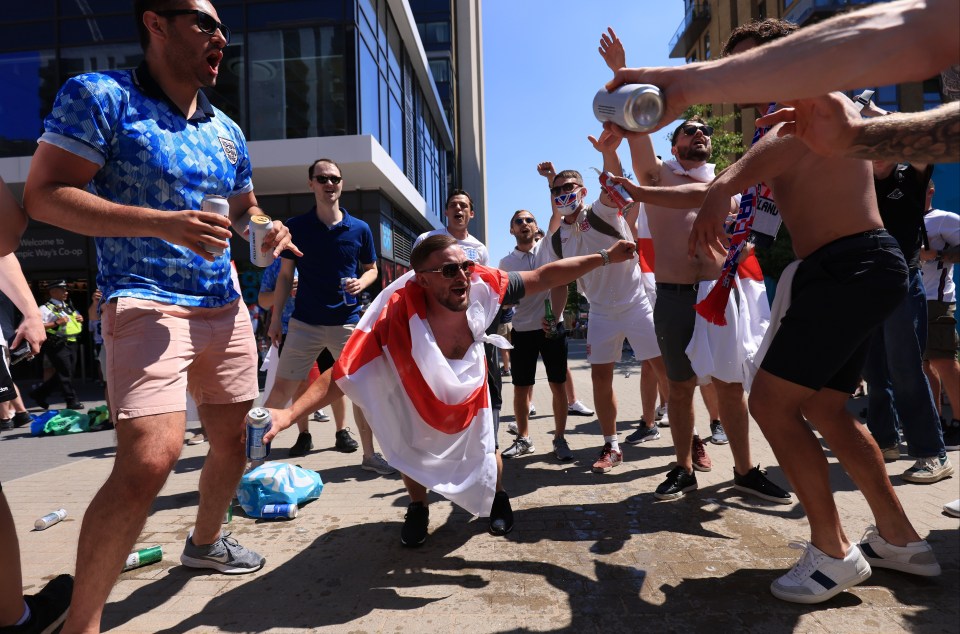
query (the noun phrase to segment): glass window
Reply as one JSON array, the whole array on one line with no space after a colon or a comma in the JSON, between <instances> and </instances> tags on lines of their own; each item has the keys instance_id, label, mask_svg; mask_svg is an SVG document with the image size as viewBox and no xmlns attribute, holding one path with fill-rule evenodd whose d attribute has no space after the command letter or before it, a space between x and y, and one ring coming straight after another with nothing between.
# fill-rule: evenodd
<instances>
[{"instance_id":1,"label":"glass window","mask_svg":"<svg viewBox=\"0 0 960 634\"><path fill-rule=\"evenodd\" d=\"M242 38L232 38L231 44L226 47L219 71L216 87L212 89L205 89L205 93L213 105L222 111L245 130L249 127L245 119L245 77L243 71L244 46Z\"/></svg>"},{"instance_id":2,"label":"glass window","mask_svg":"<svg viewBox=\"0 0 960 634\"><path fill-rule=\"evenodd\" d=\"M375 58L367 46L361 43L359 47L359 56L360 106L360 133L372 135L379 140L380 136L379 125L379 101L378 96L379 72Z\"/></svg>"},{"instance_id":3,"label":"glass window","mask_svg":"<svg viewBox=\"0 0 960 634\"><path fill-rule=\"evenodd\" d=\"M88 46L63 49L60 55L60 65L61 83L71 77L84 73L109 70L132 69L139 65L143 58L143 54L139 43L129 43L112 45L108 47L100 46Z\"/></svg>"},{"instance_id":4,"label":"glass window","mask_svg":"<svg viewBox=\"0 0 960 634\"><path fill-rule=\"evenodd\" d=\"M426 22L417 24L424 48L427 48L432 45L438 45L442 44L449 45L451 41L450 36L450 23L446 21L440 22Z\"/></svg>"},{"instance_id":5,"label":"glass window","mask_svg":"<svg viewBox=\"0 0 960 634\"><path fill-rule=\"evenodd\" d=\"M0 156L31 156L36 148L36 141L42 131L42 121L51 108L60 83L57 72L54 50L40 50L17 53L0 54L0 83L3 87L3 99L0 103Z\"/></svg>"},{"instance_id":6,"label":"glass window","mask_svg":"<svg viewBox=\"0 0 960 634\"><path fill-rule=\"evenodd\" d=\"M94 43L136 39L137 37L130 14L117 15L63 20L59 21L60 45L78 45Z\"/></svg>"},{"instance_id":7,"label":"glass window","mask_svg":"<svg viewBox=\"0 0 960 634\"><path fill-rule=\"evenodd\" d=\"M344 91L344 33L342 29L332 26L249 33L248 38L250 49L250 67L248 77L252 89L250 93L250 136L251 140L297 138L346 134L346 111Z\"/></svg>"},{"instance_id":8,"label":"glass window","mask_svg":"<svg viewBox=\"0 0 960 634\"><path fill-rule=\"evenodd\" d=\"M383 148L389 153L391 153L390 144L391 140L389 118L389 99L386 79L381 73L379 76L379 93L378 106L380 118L380 142Z\"/></svg>"},{"instance_id":9,"label":"glass window","mask_svg":"<svg viewBox=\"0 0 960 634\"><path fill-rule=\"evenodd\" d=\"M711 57L711 44L710 35L706 34L704 37L704 59L708 61Z\"/></svg>"},{"instance_id":10,"label":"glass window","mask_svg":"<svg viewBox=\"0 0 960 634\"><path fill-rule=\"evenodd\" d=\"M444 82L448 82L450 78L450 64L449 60L442 58L437 58L429 60L429 66L431 74L434 78L434 82L438 84Z\"/></svg>"},{"instance_id":11,"label":"glass window","mask_svg":"<svg viewBox=\"0 0 960 634\"><path fill-rule=\"evenodd\" d=\"M248 4L248 24L257 29L275 29L281 26L294 25L298 26L319 20L339 21L344 19L344 9L342 0L325 0L321 1L313 0L289 0L277 1L274 0L260 4ZM222 20L226 20L222 10L218 9ZM230 22L224 22L231 26Z\"/></svg>"},{"instance_id":12,"label":"glass window","mask_svg":"<svg viewBox=\"0 0 960 634\"><path fill-rule=\"evenodd\" d=\"M10 24L4 23L0 25L0 41L4 50L34 50L54 47L56 43L54 23L50 22L34 22Z\"/></svg>"},{"instance_id":13,"label":"glass window","mask_svg":"<svg viewBox=\"0 0 960 634\"><path fill-rule=\"evenodd\" d=\"M55 14L55 0L32 0L29 2L8 2L4 3L2 14L0 14L3 22L8 22L22 20L34 20L44 18L53 18ZM127 2L127 11L129 11L129 2Z\"/></svg>"},{"instance_id":14,"label":"glass window","mask_svg":"<svg viewBox=\"0 0 960 634\"><path fill-rule=\"evenodd\" d=\"M131 7L132 3L128 0L95 0L91 1L77 0L61 0L59 14L62 16L86 16L95 14L122 13L127 17L128 24L128 28L133 26L134 22L133 12ZM32 6L38 3L32 1L29 3L23 3Z\"/></svg>"},{"instance_id":15,"label":"glass window","mask_svg":"<svg viewBox=\"0 0 960 634\"><path fill-rule=\"evenodd\" d=\"M404 136L403 125L404 119L400 103L395 93L391 92L389 101L390 119L389 123L390 141L390 154L396 164L403 170L404 165L404 153L403 142Z\"/></svg>"}]
</instances>

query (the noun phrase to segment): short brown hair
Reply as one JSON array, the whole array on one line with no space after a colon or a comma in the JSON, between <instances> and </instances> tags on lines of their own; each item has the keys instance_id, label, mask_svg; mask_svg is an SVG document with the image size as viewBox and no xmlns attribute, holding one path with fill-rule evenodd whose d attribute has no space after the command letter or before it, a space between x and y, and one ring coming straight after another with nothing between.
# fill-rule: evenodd
<instances>
[{"instance_id":1,"label":"short brown hair","mask_svg":"<svg viewBox=\"0 0 960 634\"><path fill-rule=\"evenodd\" d=\"M410 266L415 271L420 272L423 266L433 253L443 250L458 243L456 239L446 234L437 234L426 238L417 245L413 250L410 257Z\"/></svg>"},{"instance_id":2,"label":"short brown hair","mask_svg":"<svg viewBox=\"0 0 960 634\"><path fill-rule=\"evenodd\" d=\"M536 219L534 214L528 210L524 209L517 209L513 214L510 219L508 226L512 226L515 218L521 213L529 213L533 219L536 224Z\"/></svg>"},{"instance_id":3,"label":"short brown hair","mask_svg":"<svg viewBox=\"0 0 960 634\"><path fill-rule=\"evenodd\" d=\"M317 164L321 163L325 163L333 165L338 171L338 172L342 178L343 173L341 168L336 162L331 159L327 158L321 158L314 161L308 169L308 177L311 181L314 176L314 171Z\"/></svg>"},{"instance_id":4,"label":"short brown hair","mask_svg":"<svg viewBox=\"0 0 960 634\"><path fill-rule=\"evenodd\" d=\"M150 38L148 30L143 22L143 15L147 11L159 12L178 8L183 0L135 0L134 5L134 15L141 45L142 50L146 51L148 47Z\"/></svg>"},{"instance_id":5,"label":"short brown hair","mask_svg":"<svg viewBox=\"0 0 960 634\"><path fill-rule=\"evenodd\" d=\"M684 120L674 131L671 136L671 145L675 146L679 138L679 134L684 126L690 123L698 123L706 125L706 123L699 115L695 115L689 119Z\"/></svg>"},{"instance_id":6,"label":"short brown hair","mask_svg":"<svg viewBox=\"0 0 960 634\"><path fill-rule=\"evenodd\" d=\"M578 171L574 170L562 170L561 172L557 173L551 185L552 187L558 179L574 178L579 186L583 186L583 180L582 176Z\"/></svg>"},{"instance_id":7,"label":"short brown hair","mask_svg":"<svg viewBox=\"0 0 960 634\"><path fill-rule=\"evenodd\" d=\"M782 38L796 31L799 27L792 23L784 20L770 18L762 20L756 20L739 26L732 31L722 50L721 57L729 55L731 50L745 40L753 40L760 45Z\"/></svg>"},{"instance_id":8,"label":"short brown hair","mask_svg":"<svg viewBox=\"0 0 960 634\"><path fill-rule=\"evenodd\" d=\"M460 189L453 189L445 201L444 208L448 206L453 197L460 195L465 196L468 200L470 210L474 210L474 205L471 197L467 191Z\"/></svg>"}]
</instances>

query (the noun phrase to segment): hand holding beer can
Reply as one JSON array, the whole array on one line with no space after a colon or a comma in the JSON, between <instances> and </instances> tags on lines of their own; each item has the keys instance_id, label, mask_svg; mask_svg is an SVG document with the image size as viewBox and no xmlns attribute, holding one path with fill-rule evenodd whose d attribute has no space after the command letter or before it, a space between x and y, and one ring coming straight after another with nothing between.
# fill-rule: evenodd
<instances>
[{"instance_id":1,"label":"hand holding beer can","mask_svg":"<svg viewBox=\"0 0 960 634\"><path fill-rule=\"evenodd\" d=\"M207 194L204 198L201 205L201 211L218 214L225 217L229 217L229 204L226 198L218 195ZM204 245L204 249L211 254L219 256L226 252L223 248L216 246Z\"/></svg>"},{"instance_id":2,"label":"hand holding beer can","mask_svg":"<svg viewBox=\"0 0 960 634\"><path fill-rule=\"evenodd\" d=\"M621 213L626 213L629 208L635 204L635 202L625 188L613 181L613 174L609 172L602 172L596 168L591 168L598 174L601 187L614 203Z\"/></svg>"},{"instance_id":3,"label":"hand holding beer can","mask_svg":"<svg viewBox=\"0 0 960 634\"><path fill-rule=\"evenodd\" d=\"M248 226L249 232L250 262L256 266L263 268L269 266L274 262L275 258L272 251L265 252L262 250L263 244L267 234L273 229L273 222L268 216L262 215L255 215L250 218Z\"/></svg>"},{"instance_id":4,"label":"hand holding beer can","mask_svg":"<svg viewBox=\"0 0 960 634\"><path fill-rule=\"evenodd\" d=\"M345 306L353 306L357 305L358 301L356 296L350 293L347 289L347 283L355 279L351 277L343 277L341 280L341 290L343 297Z\"/></svg>"}]
</instances>

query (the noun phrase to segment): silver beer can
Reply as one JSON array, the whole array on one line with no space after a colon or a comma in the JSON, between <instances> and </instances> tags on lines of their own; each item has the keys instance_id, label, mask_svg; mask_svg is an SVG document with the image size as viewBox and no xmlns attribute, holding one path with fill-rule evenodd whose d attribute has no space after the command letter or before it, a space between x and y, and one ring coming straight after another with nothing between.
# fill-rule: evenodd
<instances>
[{"instance_id":1,"label":"silver beer can","mask_svg":"<svg viewBox=\"0 0 960 634\"><path fill-rule=\"evenodd\" d=\"M226 198L218 195L207 194L204 198L201 205L201 211L218 214L229 218L229 204ZM205 245L205 249L210 253L214 255L222 255L225 250L219 247Z\"/></svg>"},{"instance_id":2,"label":"silver beer can","mask_svg":"<svg viewBox=\"0 0 960 634\"><path fill-rule=\"evenodd\" d=\"M660 88L647 84L626 84L609 93L604 87L598 91L593 100L593 113L600 122L610 121L617 124L626 130L644 132L654 128L659 122L664 112L664 101Z\"/></svg>"},{"instance_id":3,"label":"silver beer can","mask_svg":"<svg viewBox=\"0 0 960 634\"><path fill-rule=\"evenodd\" d=\"M269 455L270 449L270 444L263 441L264 434L271 428L272 420L269 413L266 409L257 407L250 410L246 416L245 422L246 426L246 450L247 458L252 461L262 461Z\"/></svg>"},{"instance_id":4,"label":"silver beer can","mask_svg":"<svg viewBox=\"0 0 960 634\"><path fill-rule=\"evenodd\" d=\"M272 220L268 216L262 215L253 215L249 221L249 232L250 262L256 266L263 268L270 266L275 260L275 258L272 251L264 252L262 250L263 241L268 233L272 230L273 226Z\"/></svg>"}]
</instances>

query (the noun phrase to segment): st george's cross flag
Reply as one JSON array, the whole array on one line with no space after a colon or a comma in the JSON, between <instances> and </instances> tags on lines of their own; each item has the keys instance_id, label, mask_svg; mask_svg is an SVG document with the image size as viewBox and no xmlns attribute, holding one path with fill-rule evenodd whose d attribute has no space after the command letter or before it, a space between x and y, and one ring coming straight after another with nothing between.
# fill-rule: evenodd
<instances>
[{"instance_id":1,"label":"st george's cross flag","mask_svg":"<svg viewBox=\"0 0 960 634\"><path fill-rule=\"evenodd\" d=\"M380 293L361 319L333 369L332 380L363 411L388 462L405 475L440 494L476 516L488 517L494 496L497 474L492 410L491 412L483 341L507 342L499 337L487 337L484 332L496 316L508 286L507 273L478 265L471 279L467 322L475 340L462 359L446 359L441 352L426 317L426 291L416 283L413 271L404 274Z\"/></svg>"}]
</instances>

